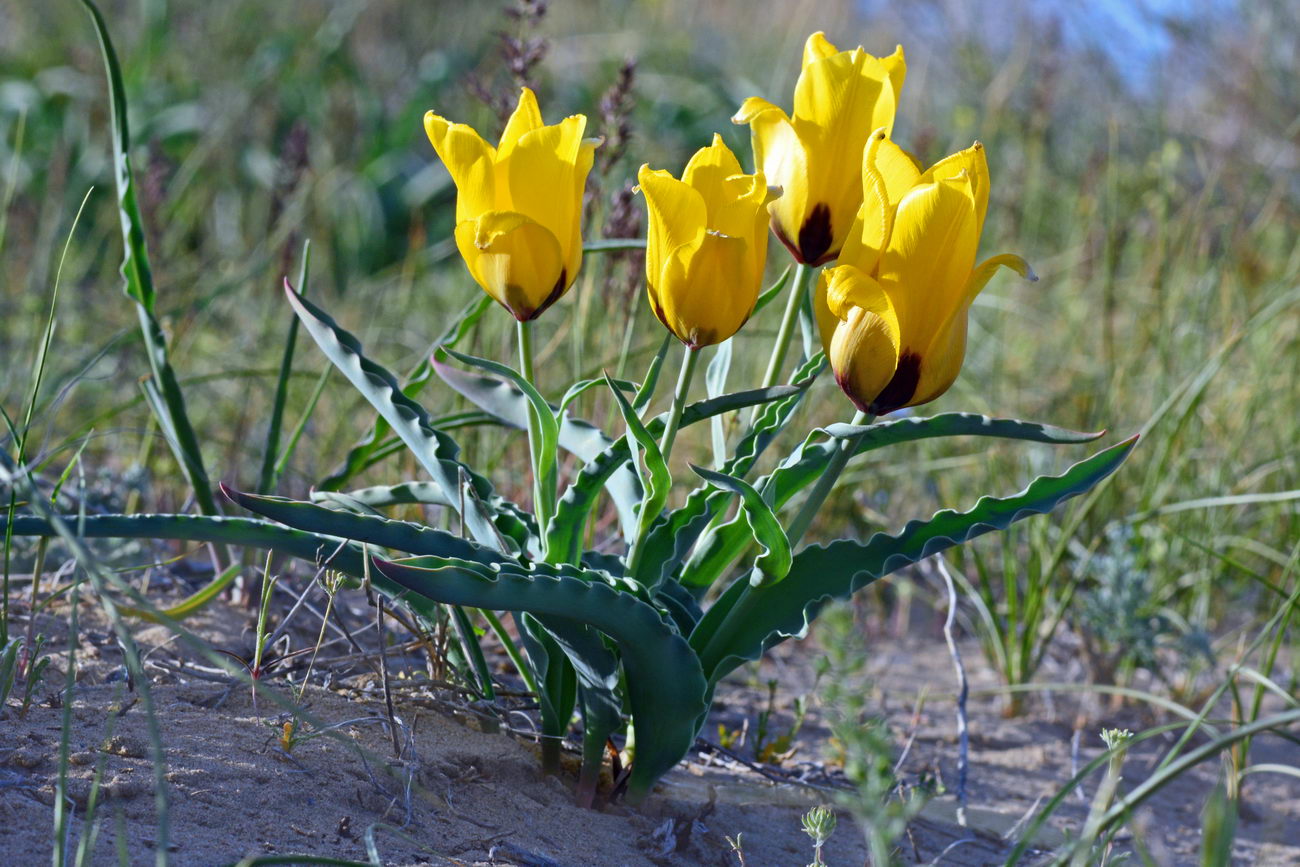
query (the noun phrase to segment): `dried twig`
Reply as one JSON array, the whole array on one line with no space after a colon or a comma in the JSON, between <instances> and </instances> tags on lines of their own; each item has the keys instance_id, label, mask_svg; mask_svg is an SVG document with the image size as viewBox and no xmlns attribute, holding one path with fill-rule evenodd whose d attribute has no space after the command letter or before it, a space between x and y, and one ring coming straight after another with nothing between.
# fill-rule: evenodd
<instances>
[{"instance_id":1,"label":"dried twig","mask_svg":"<svg viewBox=\"0 0 1300 867\"><path fill-rule=\"evenodd\" d=\"M959 686L957 705L957 726L959 747L958 764L957 796L958 802L957 819L962 828L967 826L966 813L969 739L967 709L969 686L965 669L953 631L958 601L955 585L944 558L941 554L933 558L939 573L945 581L948 595L948 611L944 626L944 634L957 675Z\"/></svg>"}]
</instances>

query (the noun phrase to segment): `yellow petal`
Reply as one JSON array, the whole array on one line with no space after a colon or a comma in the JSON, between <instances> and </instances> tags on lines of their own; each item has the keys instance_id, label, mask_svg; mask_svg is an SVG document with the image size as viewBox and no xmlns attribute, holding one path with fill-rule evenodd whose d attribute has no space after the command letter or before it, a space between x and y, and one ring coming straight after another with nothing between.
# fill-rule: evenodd
<instances>
[{"instance_id":1,"label":"yellow petal","mask_svg":"<svg viewBox=\"0 0 1300 867\"><path fill-rule=\"evenodd\" d=\"M870 162L870 170L877 174L884 186L888 201L896 205L911 188L923 181L923 174L915 159L894 142L886 137L878 143L874 150L869 148L870 160L864 154L864 164ZM933 177L924 180L933 181Z\"/></svg>"},{"instance_id":2,"label":"yellow petal","mask_svg":"<svg viewBox=\"0 0 1300 867\"><path fill-rule=\"evenodd\" d=\"M895 377L900 358L899 321L891 300L879 282L852 266L846 265L827 269L819 283L815 305L825 350L839 385L861 411L877 414L877 399Z\"/></svg>"},{"instance_id":3,"label":"yellow petal","mask_svg":"<svg viewBox=\"0 0 1300 867\"><path fill-rule=\"evenodd\" d=\"M986 216L990 189L990 180L985 151L981 143L976 142L973 146L942 159L923 174L920 179L921 184L941 179L957 177L962 171L966 171L970 177L975 197L979 226L982 227Z\"/></svg>"},{"instance_id":4,"label":"yellow petal","mask_svg":"<svg viewBox=\"0 0 1300 867\"><path fill-rule=\"evenodd\" d=\"M526 133L543 128L544 122L535 95L530 88L522 87L519 100L516 108L508 120L502 134L499 146L500 156L503 160Z\"/></svg>"},{"instance_id":5,"label":"yellow petal","mask_svg":"<svg viewBox=\"0 0 1300 867\"><path fill-rule=\"evenodd\" d=\"M526 132L515 144L510 153L498 159L498 184L503 176L507 179L511 210L523 213L547 229L561 245L563 261L572 262L573 248L581 236L576 230L581 217L582 202L576 177L582 157L585 116L575 115L557 124ZM581 168L589 169L589 163Z\"/></svg>"},{"instance_id":6,"label":"yellow petal","mask_svg":"<svg viewBox=\"0 0 1300 867\"><path fill-rule=\"evenodd\" d=\"M968 330L969 310L972 302L1000 267L1006 267L1031 280L1038 279L1025 260L1012 254L1003 254L985 259L970 273L960 304L922 352L923 360L921 373L915 392L908 405L919 405L935 399L947 391L959 374L964 361Z\"/></svg>"},{"instance_id":7,"label":"yellow petal","mask_svg":"<svg viewBox=\"0 0 1300 867\"><path fill-rule=\"evenodd\" d=\"M826 38L824 32L819 31L809 36L806 41L804 49L802 63L804 67L817 60L833 56L840 50Z\"/></svg>"},{"instance_id":8,"label":"yellow petal","mask_svg":"<svg viewBox=\"0 0 1300 867\"><path fill-rule=\"evenodd\" d=\"M873 130L884 128L887 134L893 125L896 103L896 95L887 70L879 60L859 49L814 61L805 67L796 86L793 126L805 149L808 169L807 221L821 205L829 211L822 219L828 219L826 250L820 258L833 257L843 244L862 200L861 173L863 151Z\"/></svg>"},{"instance_id":9,"label":"yellow petal","mask_svg":"<svg viewBox=\"0 0 1300 867\"><path fill-rule=\"evenodd\" d=\"M603 138L583 138L573 170L573 200L578 203L571 218L571 233L562 245L566 252L566 269L571 278L577 275L582 261L582 215L585 189L587 180L594 161L594 150L604 142Z\"/></svg>"},{"instance_id":10,"label":"yellow petal","mask_svg":"<svg viewBox=\"0 0 1300 867\"><path fill-rule=\"evenodd\" d=\"M489 211L478 218L458 223L454 232L457 246L476 282L490 295L521 321L535 318L561 296L571 283L573 275L566 274L559 243L550 231L526 215L515 212Z\"/></svg>"},{"instance_id":11,"label":"yellow petal","mask_svg":"<svg viewBox=\"0 0 1300 867\"><path fill-rule=\"evenodd\" d=\"M898 309L904 351L922 351L964 300L964 293L980 237L969 176L963 176L915 186L898 205L890 238L879 265L878 277Z\"/></svg>"},{"instance_id":12,"label":"yellow petal","mask_svg":"<svg viewBox=\"0 0 1300 867\"><path fill-rule=\"evenodd\" d=\"M489 145L469 126L450 122L430 111L425 115L424 122L426 132L436 152L448 170L457 188L456 222L475 217L497 207L494 171L495 150Z\"/></svg>"},{"instance_id":13,"label":"yellow petal","mask_svg":"<svg viewBox=\"0 0 1300 867\"><path fill-rule=\"evenodd\" d=\"M896 45L895 51L889 56L880 58L881 63L887 71L896 97L901 94L906 75L906 63L904 51L902 45Z\"/></svg>"},{"instance_id":14,"label":"yellow petal","mask_svg":"<svg viewBox=\"0 0 1300 867\"><path fill-rule=\"evenodd\" d=\"M970 276L963 294L967 303L972 303L999 268L1006 267L1018 274L1023 278L1032 282L1037 282L1038 277L1026 260L1016 254L999 254L985 260L975 267Z\"/></svg>"},{"instance_id":15,"label":"yellow petal","mask_svg":"<svg viewBox=\"0 0 1300 867\"><path fill-rule=\"evenodd\" d=\"M868 274L874 273L892 230L895 198L891 200L886 177L878 168L879 154L882 148L892 145L887 138L884 129L873 132L864 153L862 177L863 202L847 235L838 259L845 264L851 264Z\"/></svg>"},{"instance_id":16,"label":"yellow petal","mask_svg":"<svg viewBox=\"0 0 1300 867\"><path fill-rule=\"evenodd\" d=\"M804 146L785 111L765 100L751 96L733 118L733 122L750 124L756 170L763 173L769 183L780 187L783 195L769 206L774 231L787 247L798 257L800 231L807 217L808 164Z\"/></svg>"},{"instance_id":17,"label":"yellow petal","mask_svg":"<svg viewBox=\"0 0 1300 867\"><path fill-rule=\"evenodd\" d=\"M656 315L680 340L692 348L716 344L734 335L751 315L757 300L762 274L752 273L752 255L745 240L708 231L700 240L679 246L669 256L660 281L652 295Z\"/></svg>"},{"instance_id":18,"label":"yellow petal","mask_svg":"<svg viewBox=\"0 0 1300 867\"><path fill-rule=\"evenodd\" d=\"M650 169L648 165L643 165L638 174L638 182L647 204L648 222L646 262L648 283L653 287L660 283L664 268L672 251L685 244L697 241L707 229L707 210L703 199L698 192L688 185L674 178L667 171Z\"/></svg>"}]
</instances>

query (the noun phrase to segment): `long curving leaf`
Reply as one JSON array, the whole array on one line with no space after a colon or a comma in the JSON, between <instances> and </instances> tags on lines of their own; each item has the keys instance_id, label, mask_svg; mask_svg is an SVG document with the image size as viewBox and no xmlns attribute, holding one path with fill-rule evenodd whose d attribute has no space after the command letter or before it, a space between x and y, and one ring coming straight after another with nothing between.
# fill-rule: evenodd
<instances>
[{"instance_id":1,"label":"long curving leaf","mask_svg":"<svg viewBox=\"0 0 1300 867\"><path fill-rule=\"evenodd\" d=\"M761 587L778 582L786 576L791 568L792 552L790 541L771 507L757 490L742 479L692 465L691 469L713 486L741 496L740 512L749 528L752 538L764 550L755 560L751 581L757 586Z\"/></svg>"},{"instance_id":2,"label":"long curving leaf","mask_svg":"<svg viewBox=\"0 0 1300 867\"><path fill-rule=\"evenodd\" d=\"M577 558L583 526L600 490L614 473L628 466L630 451L625 437L618 439L586 463L561 497L552 524L548 550L570 561ZM774 386L769 388L744 391L696 402L685 407L680 424L683 428L725 412L780 400L802 391L802 386ZM664 413L646 422L645 427L652 437L658 437L662 432L668 414ZM619 514L624 526L633 528L631 532L625 532L625 538L634 538L637 519L635 509L630 509L627 515Z\"/></svg>"},{"instance_id":3,"label":"long curving leaf","mask_svg":"<svg viewBox=\"0 0 1300 867\"><path fill-rule=\"evenodd\" d=\"M275 496L244 493L222 484L219 489L232 502L260 515L295 529L379 546L414 556L424 555L455 558L487 565L497 564L523 568L521 564L495 550L432 527L383 517L333 510L317 504Z\"/></svg>"},{"instance_id":4,"label":"long curving leaf","mask_svg":"<svg viewBox=\"0 0 1300 867\"><path fill-rule=\"evenodd\" d=\"M329 359L373 406L408 447L416 459L442 489L453 509L461 515L470 534L484 546L504 549L508 544L493 522L496 493L487 480L473 473L458 461L458 446L450 437L432 426L430 417L424 408L404 394L392 374L363 355L359 341L308 300L289 290L286 296L310 334ZM475 495L462 497L461 477L467 477Z\"/></svg>"},{"instance_id":5,"label":"long curving leaf","mask_svg":"<svg viewBox=\"0 0 1300 867\"><path fill-rule=\"evenodd\" d=\"M491 576L466 568L418 558L402 562L374 561L376 569L411 592L436 601L580 620L603 633L616 643L626 675L627 694L636 744L636 757L629 780L628 799L634 803L646 796L655 781L686 755L696 736L698 720L707 709L707 687L698 659L686 641L656 609L632 595L614 589L605 582L568 576L499 574Z\"/></svg>"},{"instance_id":6,"label":"long curving leaf","mask_svg":"<svg viewBox=\"0 0 1300 867\"><path fill-rule=\"evenodd\" d=\"M864 426L841 424L815 431L768 475L755 484L774 509L778 509L822 474L837 448L834 438L862 435L854 455L901 443L948 436L974 436L1011 439L1053 444L1079 444L1097 439L1106 432L1082 433L1042 424L966 413L946 413L930 417L897 419ZM714 528L702 538L681 571L681 581L688 586L701 589L711 586L745 550L749 540L748 530L739 516ZM833 441L815 441L829 433Z\"/></svg>"},{"instance_id":7,"label":"long curving leaf","mask_svg":"<svg viewBox=\"0 0 1300 867\"><path fill-rule=\"evenodd\" d=\"M124 248L121 272L124 279L124 292L136 305L143 340L151 371L153 392L146 391L150 405L161 426L170 432L168 441L193 490L199 510L208 515L219 514L198 441L188 415L182 390L169 362L166 338L155 314L156 294L149 262L144 225L139 212L129 156L130 141L125 90L119 61L102 14L92 0L82 0L97 32L105 65L111 107L114 177Z\"/></svg>"},{"instance_id":8,"label":"long curving leaf","mask_svg":"<svg viewBox=\"0 0 1300 867\"><path fill-rule=\"evenodd\" d=\"M706 529L719 520L732 496L730 491L703 486L691 492L682 506L664 515L651 530L645 542L644 570L653 570L653 574L643 574L640 579L654 586L665 581L678 570L681 563ZM784 428L798 407L807 389L825 367L824 354L818 354L799 368L792 377L792 385L800 390L785 397L762 405L750 429L737 445L732 456L722 467L722 472L737 478L744 478L769 444Z\"/></svg>"},{"instance_id":9,"label":"long curving leaf","mask_svg":"<svg viewBox=\"0 0 1300 867\"><path fill-rule=\"evenodd\" d=\"M435 356L431 366L449 386L474 404L509 426L524 430L528 425L529 400L519 388L507 380L459 370L439 361ZM558 438L559 445L585 462L591 462L614 442L597 427L565 413L561 417ZM629 536L635 532L635 508L643 495L639 478L630 466L625 465L617 468L605 479L604 484L615 504L623 524L623 532Z\"/></svg>"},{"instance_id":10,"label":"long curving leaf","mask_svg":"<svg viewBox=\"0 0 1300 867\"><path fill-rule=\"evenodd\" d=\"M338 490L375 461L390 428L382 416L377 416L371 430L353 445L344 460L343 464L317 485L317 489L328 491ZM435 341L435 345L454 346L467 335L492 305L494 300L484 293L472 301L455 317L446 331ZM433 371L427 355L407 377L401 392L409 398L415 398L431 379Z\"/></svg>"},{"instance_id":11,"label":"long curving leaf","mask_svg":"<svg viewBox=\"0 0 1300 867\"><path fill-rule=\"evenodd\" d=\"M781 582L756 588L740 577L709 610L691 635L691 645L699 652L703 669L711 685L743 662L759 658L765 650L788 638L803 636L823 605L832 599L848 597L867 584L905 566L989 532L1001 530L1022 519L1047 512L1065 500L1084 493L1115 471L1131 453L1137 442L1136 435L1074 465L1058 476L1040 476L1021 492L1006 498L982 497L969 512L942 510L926 520L913 520L894 536L880 532L864 542L840 539L825 546L809 546L796 554L789 574Z\"/></svg>"},{"instance_id":12,"label":"long curving leaf","mask_svg":"<svg viewBox=\"0 0 1300 867\"><path fill-rule=\"evenodd\" d=\"M671 474L654 436L650 434L628 400L607 376L607 383L627 427L626 441L634 467L640 454L646 470L646 495L638 506L636 539L642 538L659 514L667 500L671 484Z\"/></svg>"},{"instance_id":13,"label":"long curving leaf","mask_svg":"<svg viewBox=\"0 0 1300 867\"><path fill-rule=\"evenodd\" d=\"M530 416L537 418L537 437L530 436L531 464L537 477L536 495L541 498L541 503L534 503L540 522L551 510L550 505L555 502L557 485L557 465L560 428L554 411L542 395L528 379L508 366L493 360L463 354L440 346L433 352L432 359L440 361L449 355L464 363L503 378L523 393L530 407Z\"/></svg>"}]
</instances>

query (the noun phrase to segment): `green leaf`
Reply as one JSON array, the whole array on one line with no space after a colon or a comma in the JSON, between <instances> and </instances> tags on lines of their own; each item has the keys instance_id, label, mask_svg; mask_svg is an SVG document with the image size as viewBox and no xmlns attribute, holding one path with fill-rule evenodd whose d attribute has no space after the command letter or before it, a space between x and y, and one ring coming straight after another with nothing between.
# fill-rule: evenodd
<instances>
[{"instance_id":1,"label":"green leaf","mask_svg":"<svg viewBox=\"0 0 1300 867\"><path fill-rule=\"evenodd\" d=\"M457 461L459 449L454 440L431 425L431 420L425 409L402 392L392 374L364 356L358 340L312 303L289 291L287 297L309 333L329 359L373 406L408 447L416 459L442 489L452 508L461 515L470 534L481 544L491 547L503 547L504 539L495 526L489 504L495 505L496 496L491 484ZM475 495L461 498L461 476L468 478Z\"/></svg>"},{"instance_id":2,"label":"green leaf","mask_svg":"<svg viewBox=\"0 0 1300 867\"><path fill-rule=\"evenodd\" d=\"M377 459L376 451L380 449L390 428L382 415L375 420L372 430L355 443L346 456L342 465L317 485L317 489L327 491L338 490ZM451 347L458 344L474 327L493 303L492 297L483 294L470 303L453 319L452 323L434 344ZM401 392L408 398L414 398L432 378L433 371L429 356L425 356L407 378Z\"/></svg>"},{"instance_id":3,"label":"green leaf","mask_svg":"<svg viewBox=\"0 0 1300 867\"><path fill-rule=\"evenodd\" d=\"M561 416L572 402L578 397L587 391L605 385L604 377L580 380L568 388L562 398L556 410L557 416ZM617 387L635 394L640 390L637 384L629 381L617 379L613 381Z\"/></svg>"},{"instance_id":4,"label":"green leaf","mask_svg":"<svg viewBox=\"0 0 1300 867\"><path fill-rule=\"evenodd\" d=\"M819 436L848 437L862 435L854 456L886 446L932 438L962 435L1011 439L1054 444L1077 444L1094 440L1105 434L1075 432L1047 425L966 413L947 413L925 418L908 417L859 427L845 424L832 425L824 430L816 430L767 476L754 484L776 511L820 476L838 447L834 441L814 442ZM738 517L716 527L701 539L681 572L681 581L689 587L708 588L744 551L750 539L747 529Z\"/></svg>"},{"instance_id":5,"label":"green leaf","mask_svg":"<svg viewBox=\"0 0 1300 867\"><path fill-rule=\"evenodd\" d=\"M364 563L360 547L349 544L344 540L296 530L258 519L174 514L138 514L134 515L68 515L63 519L82 536L88 538L123 538L170 539L244 546L273 550L279 553L318 564L327 562L330 568L360 579L364 576ZM14 521L14 536L55 536L58 532L45 519L31 516L17 516Z\"/></svg>"},{"instance_id":6,"label":"green leaf","mask_svg":"<svg viewBox=\"0 0 1300 867\"><path fill-rule=\"evenodd\" d=\"M706 528L724 512L731 498L731 492L704 486L691 492L683 506L666 515L653 526L646 540L642 572L647 573L657 567L657 574L643 574L640 579L653 586L665 581L678 570L679 566ZM747 474L769 444L787 424L811 384L825 367L824 356L820 353L804 364L792 377L794 391L783 398L763 404L750 430L737 446L734 454L722 467L723 472L740 479Z\"/></svg>"},{"instance_id":7,"label":"green leaf","mask_svg":"<svg viewBox=\"0 0 1300 867\"><path fill-rule=\"evenodd\" d=\"M310 495L313 502L332 503L351 510L356 503L371 509L377 510L392 506L417 504L450 507L451 503L436 483L413 481L390 485L373 486L345 492L313 490Z\"/></svg>"},{"instance_id":8,"label":"green leaf","mask_svg":"<svg viewBox=\"0 0 1300 867\"><path fill-rule=\"evenodd\" d=\"M706 392L709 397L718 397L725 393L727 380L733 355L733 340L730 338L718 344L707 367L705 376ZM726 436L724 416L720 415L710 419L712 441L714 456L714 467L720 469L726 463Z\"/></svg>"},{"instance_id":9,"label":"green leaf","mask_svg":"<svg viewBox=\"0 0 1300 867\"><path fill-rule=\"evenodd\" d=\"M451 388L479 407L497 418L504 424L523 430L528 426L529 400L517 386L506 380L458 370L434 359L433 368ZM558 438L559 444L585 462L593 460L614 442L597 427L583 420L566 416L561 417ZM631 467L618 467L602 481L617 506L625 534L635 533L635 509L643 494L639 478Z\"/></svg>"},{"instance_id":10,"label":"green leaf","mask_svg":"<svg viewBox=\"0 0 1300 867\"><path fill-rule=\"evenodd\" d=\"M561 743L567 732L577 699L577 677L570 660L558 643L539 621L528 612L521 612L516 620L526 653L538 687L537 697L539 701L542 763L545 773L558 773L560 766L560 751Z\"/></svg>"},{"instance_id":11,"label":"green leaf","mask_svg":"<svg viewBox=\"0 0 1300 867\"><path fill-rule=\"evenodd\" d=\"M258 490L263 493L269 493L274 489L278 476L275 468L279 457L280 439L297 341L299 321L295 315L290 320L285 339L263 454L263 460L259 478ZM297 284L297 292L304 295L307 290L310 263L311 241L306 239L303 246Z\"/></svg>"},{"instance_id":12,"label":"green leaf","mask_svg":"<svg viewBox=\"0 0 1300 867\"><path fill-rule=\"evenodd\" d=\"M769 505L754 487L743 480L718 472L691 465L691 469L712 485L739 495L741 499L741 513L749 526L754 540L763 548L763 553L756 558L751 582L761 588L777 582L784 578L790 570L792 558L791 544L784 530Z\"/></svg>"},{"instance_id":13,"label":"green leaf","mask_svg":"<svg viewBox=\"0 0 1300 867\"><path fill-rule=\"evenodd\" d=\"M279 497L244 493L223 484L220 491L231 501L251 511L290 527L312 533L342 538L383 547L414 556L427 555L460 559L487 565L509 565L522 569L519 563L495 550L432 527L376 516L337 511L312 503Z\"/></svg>"},{"instance_id":14,"label":"green leaf","mask_svg":"<svg viewBox=\"0 0 1300 867\"><path fill-rule=\"evenodd\" d=\"M1115 471L1130 454L1137 441L1135 436L1075 464L1059 476L1040 476L1021 492L1004 499L984 497L968 512L942 510L927 520L913 520L895 535L878 533L864 543L847 539L805 548L794 556L791 570L782 582L755 588L742 578L737 580L709 610L691 635L691 645L699 652L703 669L711 685L743 662L759 658L764 651L787 638L802 637L824 604L832 599L848 597L867 584L902 567L989 532L1004 529L1023 518L1046 513L1065 500L1084 493Z\"/></svg>"},{"instance_id":15,"label":"green leaf","mask_svg":"<svg viewBox=\"0 0 1300 867\"><path fill-rule=\"evenodd\" d=\"M463 354L439 346L434 353L433 358L439 361L447 354L464 363L503 378L523 393L531 407L533 414L538 420L538 437L533 444L532 465L539 479L539 493L546 503L553 503L556 495L557 481L557 456L560 429L554 411L546 400L528 379L508 366L492 360ZM540 514L545 515L547 511L535 504Z\"/></svg>"},{"instance_id":16,"label":"green leaf","mask_svg":"<svg viewBox=\"0 0 1300 867\"><path fill-rule=\"evenodd\" d=\"M627 467L630 454L626 438L622 436L586 463L560 499L552 526L548 550L568 561L577 559L583 526L601 488L614 473ZM684 409L680 424L683 428L721 413L783 399L802 390L799 386L774 386L769 388L744 391L693 403ZM627 539L634 538L638 519L636 511L630 506L628 515L620 515ZM665 413L645 423L646 430L655 438L662 433L667 417Z\"/></svg>"},{"instance_id":17,"label":"green leaf","mask_svg":"<svg viewBox=\"0 0 1300 867\"><path fill-rule=\"evenodd\" d=\"M499 573L491 576L466 568L418 559L402 562L375 561L376 569L413 593L441 602L567 618L580 621L602 632L616 643L626 675L626 689L636 743L636 757L629 781L628 798L635 804L647 794L655 781L687 754L697 734L698 722L707 709L707 687L697 658L684 638L651 605L600 580L560 575Z\"/></svg>"},{"instance_id":18,"label":"green leaf","mask_svg":"<svg viewBox=\"0 0 1300 867\"><path fill-rule=\"evenodd\" d=\"M671 485L671 475L654 436L650 434L627 399L607 375L608 386L616 401L627 427L626 441L635 466L637 460L636 455L638 451L642 454L647 476L646 495L638 506L638 522L636 538L642 538L662 510L666 502Z\"/></svg>"},{"instance_id":19,"label":"green leaf","mask_svg":"<svg viewBox=\"0 0 1300 867\"><path fill-rule=\"evenodd\" d=\"M751 317L766 306L772 301L779 296L789 281L793 270L794 265L787 265L772 286L762 292L757 301Z\"/></svg>"},{"instance_id":20,"label":"green leaf","mask_svg":"<svg viewBox=\"0 0 1300 867\"><path fill-rule=\"evenodd\" d=\"M632 403L634 410L640 415L652 399L659 380L661 371L673 338L672 333L665 333L659 348L648 366L646 376Z\"/></svg>"},{"instance_id":21,"label":"green leaf","mask_svg":"<svg viewBox=\"0 0 1300 867\"><path fill-rule=\"evenodd\" d=\"M212 516L219 513L204 464L201 450L187 412L182 390L169 362L166 338L155 315L156 294L149 262L144 225L139 212L129 156L130 141L125 90L119 61L102 15L92 0L82 0L97 32L105 65L111 107L114 177L124 248L121 269L125 294L135 302L152 378L145 391L151 408L162 427L170 433L168 441L193 490L199 510Z\"/></svg>"}]
</instances>

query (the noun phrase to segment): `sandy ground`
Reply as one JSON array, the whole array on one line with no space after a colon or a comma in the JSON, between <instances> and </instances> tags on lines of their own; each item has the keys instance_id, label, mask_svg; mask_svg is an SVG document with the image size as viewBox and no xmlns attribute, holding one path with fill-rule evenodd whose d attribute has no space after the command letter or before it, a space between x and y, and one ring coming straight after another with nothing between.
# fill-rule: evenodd
<instances>
[{"instance_id":1,"label":"sandy ground","mask_svg":"<svg viewBox=\"0 0 1300 867\"><path fill-rule=\"evenodd\" d=\"M585 865L736 865L742 863L727 839L741 837L745 867L808 864L813 851L798 818L837 782L822 760L827 735L814 706L790 760L770 773L792 781L776 784L746 764L702 750L670 775L647 803L634 810L616 802L591 811L573 805L572 779L540 776L535 749L524 736L483 732L455 693L416 688L419 679L397 679L396 713L407 728L396 759L375 677L364 666L330 686L308 689L307 711L320 723L337 729L281 750L282 709L264 698L255 710L248 690L152 666L153 692L165 750L171 864L224 865L249 855L308 854L366 860L368 832L383 864L510 864L534 867ZM952 794L933 800L899 844L904 863L1001 864L1009 848L1003 836L1071 777L1071 738L1081 710L1089 713L1081 762L1102 749L1095 733L1104 727L1142 728L1158 721L1131 707L1109 712L1081 706L1069 695L1032 698L1023 718L1003 720L998 698L977 694L971 701L969 828L957 826ZM117 864L119 842L132 864L153 863L159 834L150 743L143 705L121 680L120 652L86 605L83 657L72 713L69 777L70 849L90 832L82 822L98 772L97 840L90 863ZM871 665L872 701L908 750L902 778L939 777L953 790L957 755L951 663L933 618L923 617L906 638L881 638ZM65 657L57 651L36 703L22 720L11 706L0 726L0 864L50 863ZM1233 860L1242 864L1300 864L1300 780L1262 773L1251 778ZM1212 761L1184 776L1137 813L1135 825L1159 863L1198 864L1199 812L1219 770ZM810 681L816 641L785 645L747 680L721 690L716 718L731 728L754 716L766 698L765 679L779 678L783 726L791 698ZM189 624L215 647L239 650L252 614L222 603ZM151 664L206 663L159 627L142 627L136 635ZM862 835L845 813L823 854L828 865L861 865L868 861ZM1080 825L1088 804L1072 797L1039 842L1044 850ZM1300 764L1300 749L1277 738L1258 739L1253 760ZM1147 776L1163 742L1132 753L1123 773L1129 784ZM973 642L964 648L974 690L995 684ZM38 625L58 641L66 613L56 612ZM931 694L918 711L917 695L923 687Z\"/></svg>"}]
</instances>

